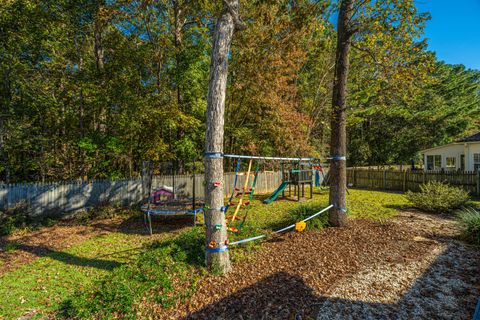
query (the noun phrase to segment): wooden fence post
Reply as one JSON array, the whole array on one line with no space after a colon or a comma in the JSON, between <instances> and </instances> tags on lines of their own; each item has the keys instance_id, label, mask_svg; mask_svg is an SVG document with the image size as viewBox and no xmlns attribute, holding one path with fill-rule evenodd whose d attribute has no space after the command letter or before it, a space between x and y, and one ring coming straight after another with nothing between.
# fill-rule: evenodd
<instances>
[{"instance_id":1,"label":"wooden fence post","mask_svg":"<svg viewBox=\"0 0 480 320\"><path fill-rule=\"evenodd\" d=\"M407 191L406 190L406 184L407 170L403 170L403 192Z\"/></svg>"},{"instance_id":2,"label":"wooden fence post","mask_svg":"<svg viewBox=\"0 0 480 320\"><path fill-rule=\"evenodd\" d=\"M355 187L357 186L356 175L356 171L354 166L353 171L353 186Z\"/></svg>"},{"instance_id":3,"label":"wooden fence post","mask_svg":"<svg viewBox=\"0 0 480 320\"><path fill-rule=\"evenodd\" d=\"M383 173L383 188L384 190L388 189L386 187L386 182L387 170L384 170Z\"/></svg>"},{"instance_id":4,"label":"wooden fence post","mask_svg":"<svg viewBox=\"0 0 480 320\"><path fill-rule=\"evenodd\" d=\"M479 196L480 198L480 170L477 170L477 196Z\"/></svg>"}]
</instances>

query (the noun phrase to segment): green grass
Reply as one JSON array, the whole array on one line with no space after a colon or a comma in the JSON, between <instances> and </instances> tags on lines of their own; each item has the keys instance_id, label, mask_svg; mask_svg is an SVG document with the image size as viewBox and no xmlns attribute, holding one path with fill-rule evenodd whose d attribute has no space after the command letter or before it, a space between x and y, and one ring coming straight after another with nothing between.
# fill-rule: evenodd
<instances>
[{"instance_id":1,"label":"green grass","mask_svg":"<svg viewBox=\"0 0 480 320\"><path fill-rule=\"evenodd\" d=\"M13 251L17 250L18 247L18 243L17 243L13 241L12 242L8 242L5 246L4 248L5 252L13 252Z\"/></svg>"},{"instance_id":2,"label":"green grass","mask_svg":"<svg viewBox=\"0 0 480 320\"><path fill-rule=\"evenodd\" d=\"M148 237L117 232L94 238L60 252L51 252L33 262L0 276L0 315L8 319L14 319L33 309L38 311L37 319L49 312L57 310L64 300L80 288L86 288L97 279L101 279L116 270L119 266L136 261L137 257L142 251L142 245L146 240L148 243Z\"/></svg>"},{"instance_id":3,"label":"green grass","mask_svg":"<svg viewBox=\"0 0 480 320\"><path fill-rule=\"evenodd\" d=\"M397 210L409 205L409 203L403 195L399 193L393 193L377 191L359 190L349 190L350 193L347 197L347 203L348 213L350 217L354 218L375 220L382 222L394 217L397 213Z\"/></svg>"},{"instance_id":4,"label":"green grass","mask_svg":"<svg viewBox=\"0 0 480 320\"><path fill-rule=\"evenodd\" d=\"M101 318L107 318L116 312L133 318L137 312L144 312L140 309L139 298L144 297L163 307L168 307L178 300L186 299L194 291L197 280L204 275L203 227L184 230L181 235L172 240L173 233L169 234L170 240L144 246L142 244L151 242L148 237L115 232L88 240L61 252L52 252L34 262L0 276L0 315L8 319L16 318L33 309L38 310L37 319L50 312L64 308L73 314L79 314L87 318L95 314ZM276 201L270 205L264 205L259 197L253 201L245 227L240 234L231 236L231 241L272 231L302 219L326 206L328 202L328 190L320 194L315 194L314 199L299 203L292 201ZM348 213L351 217L372 219L383 221L394 216L398 208L408 204L401 194L359 190L350 190L348 197ZM258 249L258 241L231 250L232 260L237 261L248 255L250 251ZM325 214L307 224L310 230L322 228L328 222Z\"/></svg>"},{"instance_id":5,"label":"green grass","mask_svg":"<svg viewBox=\"0 0 480 320\"><path fill-rule=\"evenodd\" d=\"M469 206L474 207L478 209L480 209L480 200L478 199L472 199L474 200L470 200L467 204Z\"/></svg>"},{"instance_id":6,"label":"green grass","mask_svg":"<svg viewBox=\"0 0 480 320\"><path fill-rule=\"evenodd\" d=\"M152 304L166 308L170 307L179 300L186 300L194 291L196 283L203 273L204 261L204 246L205 240L203 228L196 227L171 240L159 242L149 246L138 258L134 263L120 267L102 280L95 281L94 285L64 303L67 317L75 316L81 318L94 318L105 319L112 318L118 315L127 319L137 319L145 308L142 302L146 299Z\"/></svg>"}]
</instances>

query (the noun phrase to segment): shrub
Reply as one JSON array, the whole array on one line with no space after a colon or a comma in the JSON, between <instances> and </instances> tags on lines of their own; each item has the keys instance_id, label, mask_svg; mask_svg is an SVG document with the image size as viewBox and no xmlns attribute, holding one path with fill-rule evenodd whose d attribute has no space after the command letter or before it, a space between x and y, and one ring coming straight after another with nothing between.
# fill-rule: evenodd
<instances>
[{"instance_id":1,"label":"shrub","mask_svg":"<svg viewBox=\"0 0 480 320\"><path fill-rule=\"evenodd\" d=\"M305 204L295 208L289 213L292 218L292 222L295 223L301 221L325 208L324 204ZM328 223L328 211L308 221L307 222L307 228L310 230L318 230L324 228Z\"/></svg>"},{"instance_id":2,"label":"shrub","mask_svg":"<svg viewBox=\"0 0 480 320\"><path fill-rule=\"evenodd\" d=\"M416 207L422 210L430 212L448 212L458 208L465 204L469 200L469 196L467 192L460 188L451 186L440 182L432 181L420 186L421 192L414 192L408 191L405 195L408 200Z\"/></svg>"},{"instance_id":3,"label":"shrub","mask_svg":"<svg viewBox=\"0 0 480 320\"><path fill-rule=\"evenodd\" d=\"M470 208L469 210L468 208L460 211L457 216L459 220L463 230L463 234L467 240L480 246L480 211Z\"/></svg>"},{"instance_id":4,"label":"shrub","mask_svg":"<svg viewBox=\"0 0 480 320\"><path fill-rule=\"evenodd\" d=\"M15 231L16 229L25 227L28 219L22 206L19 206L8 210L4 213L0 213L0 236L4 236L9 235Z\"/></svg>"},{"instance_id":5,"label":"shrub","mask_svg":"<svg viewBox=\"0 0 480 320\"><path fill-rule=\"evenodd\" d=\"M13 218L14 217L8 216L0 220L0 236L5 236L11 234L15 228L15 222Z\"/></svg>"}]
</instances>

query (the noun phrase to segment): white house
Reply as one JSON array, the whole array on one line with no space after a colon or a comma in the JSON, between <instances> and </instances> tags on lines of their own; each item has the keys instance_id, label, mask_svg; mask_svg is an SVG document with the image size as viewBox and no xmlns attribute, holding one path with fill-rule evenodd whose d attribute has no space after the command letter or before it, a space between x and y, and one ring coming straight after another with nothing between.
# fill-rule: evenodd
<instances>
[{"instance_id":1,"label":"white house","mask_svg":"<svg viewBox=\"0 0 480 320\"><path fill-rule=\"evenodd\" d=\"M422 152L425 170L452 170L475 171L480 170L480 132L476 134L449 144L428 149L420 151Z\"/></svg>"}]
</instances>

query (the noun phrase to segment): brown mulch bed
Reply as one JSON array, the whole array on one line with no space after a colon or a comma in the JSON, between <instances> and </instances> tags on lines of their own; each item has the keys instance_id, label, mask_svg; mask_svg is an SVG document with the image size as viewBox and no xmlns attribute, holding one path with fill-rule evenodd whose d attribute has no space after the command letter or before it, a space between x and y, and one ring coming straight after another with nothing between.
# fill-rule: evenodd
<instances>
[{"instance_id":1,"label":"brown mulch bed","mask_svg":"<svg viewBox=\"0 0 480 320\"><path fill-rule=\"evenodd\" d=\"M197 292L186 302L157 314L157 319L334 319L369 319L373 318L382 319L432 319L443 318L468 319L472 315L480 289L480 252L456 240L458 232L454 221L415 212L401 214L390 222L383 224L368 221L354 220L345 228L329 228L320 232L292 233L278 239L264 243L261 250L234 266L234 271L223 277L209 277L199 282ZM157 306L148 306L153 310L159 310Z\"/></svg>"}]
</instances>

